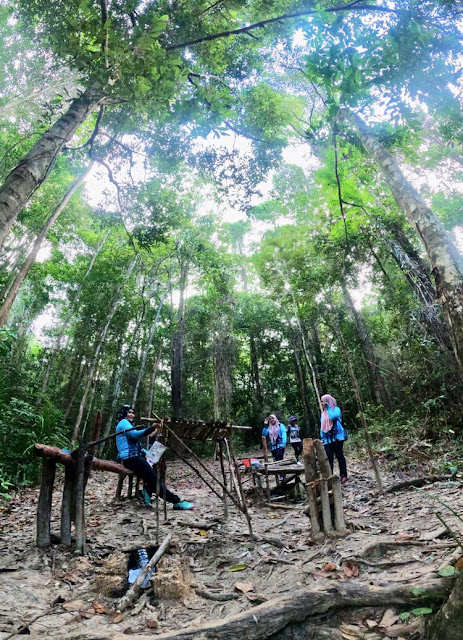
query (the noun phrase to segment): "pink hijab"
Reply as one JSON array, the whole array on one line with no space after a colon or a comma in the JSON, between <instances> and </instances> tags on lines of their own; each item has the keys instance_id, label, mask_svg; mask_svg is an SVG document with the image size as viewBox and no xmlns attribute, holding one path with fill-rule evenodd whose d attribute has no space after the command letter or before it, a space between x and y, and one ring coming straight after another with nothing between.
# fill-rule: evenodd
<instances>
[{"instance_id":1,"label":"pink hijab","mask_svg":"<svg viewBox=\"0 0 463 640\"><path fill-rule=\"evenodd\" d=\"M269 433L270 441L274 444L277 440L279 436L280 430L280 424L275 414L270 414L269 417ZM272 419L276 420L275 421L272 425L271 420Z\"/></svg>"},{"instance_id":2,"label":"pink hijab","mask_svg":"<svg viewBox=\"0 0 463 640\"><path fill-rule=\"evenodd\" d=\"M333 422L329 417L328 411L325 407L322 412L321 419L321 426L322 432L327 433L331 430L333 426ZM328 394L324 394L321 398L322 405L325 401L330 409L334 409L337 405L336 399Z\"/></svg>"}]
</instances>

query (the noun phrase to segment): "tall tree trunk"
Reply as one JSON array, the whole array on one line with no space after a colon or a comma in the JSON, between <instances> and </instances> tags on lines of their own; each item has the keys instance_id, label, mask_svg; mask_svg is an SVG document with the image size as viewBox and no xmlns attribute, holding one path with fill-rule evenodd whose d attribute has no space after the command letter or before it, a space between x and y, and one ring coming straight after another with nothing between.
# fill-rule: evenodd
<instances>
[{"instance_id":1,"label":"tall tree trunk","mask_svg":"<svg viewBox=\"0 0 463 640\"><path fill-rule=\"evenodd\" d=\"M172 340L172 362L171 369L172 391L171 390L173 416L176 421L182 417L183 389L183 349L185 325L184 320L185 293L187 285L189 267L189 263L186 261L181 263L179 288L180 294L177 315L177 327Z\"/></svg>"},{"instance_id":2,"label":"tall tree trunk","mask_svg":"<svg viewBox=\"0 0 463 640\"><path fill-rule=\"evenodd\" d=\"M384 492L382 481L378 466L376 461L371 443L370 435L365 415L363 398L359 384L356 377L348 349L343 336L336 313L334 311L334 328L342 350L344 354L349 374L359 410L359 415L363 430L366 447L375 476L379 491L382 495Z\"/></svg>"},{"instance_id":3,"label":"tall tree trunk","mask_svg":"<svg viewBox=\"0 0 463 640\"><path fill-rule=\"evenodd\" d=\"M69 108L35 144L15 168L11 171L0 190L0 247L2 246L13 223L34 192L45 180L52 169L57 158L63 147L71 138L80 124L82 124L102 99L101 93L94 87L90 87L80 96L73 100Z\"/></svg>"},{"instance_id":4,"label":"tall tree trunk","mask_svg":"<svg viewBox=\"0 0 463 640\"><path fill-rule=\"evenodd\" d=\"M73 432L72 440L76 441L80 434L80 427L85 406L88 394L92 384L95 372L99 362L100 353L103 346L113 318L121 302L121 298L119 290L116 294L111 307L105 324L101 333L93 355L87 381L81 401ZM125 277L125 282L129 279L137 261L137 257L130 265Z\"/></svg>"},{"instance_id":5,"label":"tall tree trunk","mask_svg":"<svg viewBox=\"0 0 463 640\"><path fill-rule=\"evenodd\" d=\"M308 402L308 390L305 375L300 356L300 347L297 334L293 334L294 363L295 367L295 376L301 400L303 415L303 420L308 437L317 438L318 436L318 423L312 411Z\"/></svg>"},{"instance_id":6,"label":"tall tree trunk","mask_svg":"<svg viewBox=\"0 0 463 640\"><path fill-rule=\"evenodd\" d=\"M230 335L231 332L225 333L227 326L222 326L213 344L214 393L214 419L228 419L231 414L231 401L233 388L231 370L233 358L233 344Z\"/></svg>"},{"instance_id":7,"label":"tall tree trunk","mask_svg":"<svg viewBox=\"0 0 463 640\"><path fill-rule=\"evenodd\" d=\"M365 359L370 376L372 391L372 396L378 404L384 405L387 409L391 410L391 404L384 380L379 367L379 363L372 343L368 334L362 318L356 309L346 284L342 281L341 286L346 304L349 309L362 344L363 346Z\"/></svg>"},{"instance_id":8,"label":"tall tree trunk","mask_svg":"<svg viewBox=\"0 0 463 640\"><path fill-rule=\"evenodd\" d=\"M37 256L43 242L49 230L66 206L78 188L86 178L92 166L91 164L74 182L68 190L57 207L45 223L40 232L37 236L26 259L20 268L0 309L0 327L2 327L5 323L12 305L21 286Z\"/></svg>"},{"instance_id":9,"label":"tall tree trunk","mask_svg":"<svg viewBox=\"0 0 463 640\"><path fill-rule=\"evenodd\" d=\"M156 378L162 356L163 344L161 340L159 347L151 372L148 398L147 407L147 411L146 416L151 417L154 399L154 390Z\"/></svg>"},{"instance_id":10,"label":"tall tree trunk","mask_svg":"<svg viewBox=\"0 0 463 640\"><path fill-rule=\"evenodd\" d=\"M75 379L71 379L69 386L68 384L69 391L66 395L68 399L63 417L63 422L67 422L66 421L69 415L80 387L82 380L87 369L88 372L89 366L82 354L77 375Z\"/></svg>"},{"instance_id":11,"label":"tall tree trunk","mask_svg":"<svg viewBox=\"0 0 463 640\"><path fill-rule=\"evenodd\" d=\"M140 384L145 372L147 359L159 321L160 316L168 290L168 284L162 295L157 309L155 318L150 328L149 335L142 353L139 370L136 382L132 399L132 406L134 407L137 400Z\"/></svg>"},{"instance_id":12,"label":"tall tree trunk","mask_svg":"<svg viewBox=\"0 0 463 640\"><path fill-rule=\"evenodd\" d=\"M257 401L258 405L260 411L262 411L264 400L260 378L258 355L258 353L255 335L250 335L249 339L250 341L251 372L253 382Z\"/></svg>"},{"instance_id":13,"label":"tall tree trunk","mask_svg":"<svg viewBox=\"0 0 463 640\"><path fill-rule=\"evenodd\" d=\"M93 253L85 274L76 291L74 297L64 321L63 322L55 345L49 356L42 383L41 393L37 401L37 405L39 407L47 390L52 363L60 350L63 337L68 325L71 320L81 292L86 279L91 272L97 258L105 244L110 233L109 229L97 246Z\"/></svg>"},{"instance_id":14,"label":"tall tree trunk","mask_svg":"<svg viewBox=\"0 0 463 640\"><path fill-rule=\"evenodd\" d=\"M444 353L448 358L452 367L461 379L459 366L454 353L448 327L444 320L441 307L437 302L437 292L430 279L429 269L411 245L408 239L400 228L394 224L388 228L392 232L393 238L386 229L381 229L380 232L393 258L400 269L404 274L410 286L422 304L423 310L421 316L421 320L431 332Z\"/></svg>"},{"instance_id":15,"label":"tall tree trunk","mask_svg":"<svg viewBox=\"0 0 463 640\"><path fill-rule=\"evenodd\" d=\"M398 164L393 157L370 132L363 120L357 114L349 113L347 116L354 126L362 144L375 161L390 187L396 202L422 241L431 265L431 271L436 287L438 299L442 306L449 330L453 348L460 370L463 371L463 258L440 221L418 193L405 177Z\"/></svg>"}]
</instances>

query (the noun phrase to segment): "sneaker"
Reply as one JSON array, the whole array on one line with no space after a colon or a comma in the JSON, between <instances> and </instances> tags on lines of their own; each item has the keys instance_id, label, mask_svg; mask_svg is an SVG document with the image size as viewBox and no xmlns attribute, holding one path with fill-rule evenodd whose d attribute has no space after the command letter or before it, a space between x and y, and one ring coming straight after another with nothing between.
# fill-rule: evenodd
<instances>
[{"instance_id":1,"label":"sneaker","mask_svg":"<svg viewBox=\"0 0 463 640\"><path fill-rule=\"evenodd\" d=\"M144 505L149 506L151 505L151 498L147 491L144 489L143 489L139 491L139 496L140 498L144 504Z\"/></svg>"},{"instance_id":2,"label":"sneaker","mask_svg":"<svg viewBox=\"0 0 463 640\"><path fill-rule=\"evenodd\" d=\"M303 461L302 463L299 459L296 464L300 466L304 465L303 464Z\"/></svg>"},{"instance_id":3,"label":"sneaker","mask_svg":"<svg viewBox=\"0 0 463 640\"><path fill-rule=\"evenodd\" d=\"M348 478L346 476L342 476L344 477L341 477L341 484L346 484L348 482Z\"/></svg>"},{"instance_id":4,"label":"sneaker","mask_svg":"<svg viewBox=\"0 0 463 640\"><path fill-rule=\"evenodd\" d=\"M186 501L180 501L180 502L173 505L173 509L176 510L193 510L195 506L193 503Z\"/></svg>"}]
</instances>

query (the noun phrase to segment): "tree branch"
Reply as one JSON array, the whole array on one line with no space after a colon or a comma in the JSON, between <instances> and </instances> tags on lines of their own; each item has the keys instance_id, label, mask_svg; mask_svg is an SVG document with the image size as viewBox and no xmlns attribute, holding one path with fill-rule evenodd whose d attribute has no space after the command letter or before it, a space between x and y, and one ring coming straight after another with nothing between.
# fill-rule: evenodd
<instances>
[{"instance_id":1,"label":"tree branch","mask_svg":"<svg viewBox=\"0 0 463 640\"><path fill-rule=\"evenodd\" d=\"M222 38L230 37L234 35L245 34L255 29L262 28L270 24L306 16L317 14L317 9L310 9L291 13L283 14L279 16L262 20L247 26L231 30L208 35L193 40L165 46L165 50L171 50L182 49L187 47ZM342 7L335 7L324 10L328 13L336 13L353 10L358 11L375 11L392 14L398 14L397 10L377 5L367 5L357 6L360 0L357 0Z\"/></svg>"}]
</instances>

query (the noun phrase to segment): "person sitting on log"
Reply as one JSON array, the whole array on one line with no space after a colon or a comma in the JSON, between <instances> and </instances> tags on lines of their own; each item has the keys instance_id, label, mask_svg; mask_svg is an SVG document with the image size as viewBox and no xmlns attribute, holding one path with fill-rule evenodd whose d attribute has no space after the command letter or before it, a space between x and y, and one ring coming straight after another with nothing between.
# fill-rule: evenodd
<instances>
[{"instance_id":1,"label":"person sitting on log","mask_svg":"<svg viewBox=\"0 0 463 640\"><path fill-rule=\"evenodd\" d=\"M274 461L279 461L283 460L287 441L287 435L285 425L279 422L279 421L275 414L270 414L269 417L264 420L264 426L262 432L263 436L268 437L270 446L270 450Z\"/></svg>"},{"instance_id":2,"label":"person sitting on log","mask_svg":"<svg viewBox=\"0 0 463 640\"><path fill-rule=\"evenodd\" d=\"M288 419L289 425L288 429L289 433L289 441L293 448L297 464L299 464L299 459L301 455L303 450L303 446L300 433L300 427L298 424L298 420L296 416L290 416L289 421Z\"/></svg>"},{"instance_id":3,"label":"person sitting on log","mask_svg":"<svg viewBox=\"0 0 463 640\"><path fill-rule=\"evenodd\" d=\"M117 417L116 435L116 444L118 452L118 458L126 468L131 470L140 478L144 481L146 496L142 494L145 503L149 504L152 494L157 492L161 496L165 493L166 501L173 504L174 510L190 510L194 508L194 504L180 499L177 495L164 486L164 479L160 479L159 491L157 491L157 474L155 468L151 467L147 461L140 443L141 438L150 434L155 430L154 426L135 430L133 426L135 415L134 408L130 405L123 405L120 410Z\"/></svg>"},{"instance_id":4,"label":"person sitting on log","mask_svg":"<svg viewBox=\"0 0 463 640\"><path fill-rule=\"evenodd\" d=\"M337 404L336 399L328 394L321 396L322 409L321 418L321 437L332 471L334 466L334 457L335 455L339 465L341 479L341 483L344 484L348 481L347 472L347 466L345 457L343 451L344 442L347 438L347 434L342 424L341 415L341 411Z\"/></svg>"}]
</instances>

